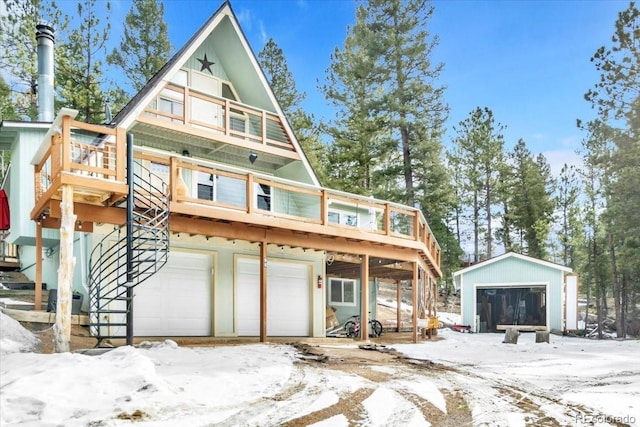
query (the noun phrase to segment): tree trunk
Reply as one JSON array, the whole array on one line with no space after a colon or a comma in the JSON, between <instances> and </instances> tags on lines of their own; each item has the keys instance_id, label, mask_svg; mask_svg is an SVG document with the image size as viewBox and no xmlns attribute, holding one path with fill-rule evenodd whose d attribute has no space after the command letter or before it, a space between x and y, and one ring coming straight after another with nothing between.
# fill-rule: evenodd
<instances>
[{"instance_id":1,"label":"tree trunk","mask_svg":"<svg viewBox=\"0 0 640 427\"><path fill-rule=\"evenodd\" d=\"M623 339L625 335L624 318L621 302L621 292L620 281L617 267L615 246L614 242L613 235L609 234L608 238L611 262L613 287L614 302L616 331L616 336Z\"/></svg>"},{"instance_id":2,"label":"tree trunk","mask_svg":"<svg viewBox=\"0 0 640 427\"><path fill-rule=\"evenodd\" d=\"M474 196L473 217L474 239L474 263L479 262L479 221L479 216L478 195L477 191L474 191Z\"/></svg>"},{"instance_id":3,"label":"tree trunk","mask_svg":"<svg viewBox=\"0 0 640 427\"><path fill-rule=\"evenodd\" d=\"M598 337L599 339L603 339L602 327L603 327L602 311L602 306L601 301L605 298L602 294L602 289L600 289L596 298L597 323L598 331Z\"/></svg>"},{"instance_id":4,"label":"tree trunk","mask_svg":"<svg viewBox=\"0 0 640 427\"><path fill-rule=\"evenodd\" d=\"M59 353L70 351L72 295L73 275L76 260L73 254L74 232L76 217L73 212L73 187L68 185L62 185L60 241L60 264L58 273L57 303L55 324L53 329L54 333L54 343L55 351Z\"/></svg>"}]
</instances>

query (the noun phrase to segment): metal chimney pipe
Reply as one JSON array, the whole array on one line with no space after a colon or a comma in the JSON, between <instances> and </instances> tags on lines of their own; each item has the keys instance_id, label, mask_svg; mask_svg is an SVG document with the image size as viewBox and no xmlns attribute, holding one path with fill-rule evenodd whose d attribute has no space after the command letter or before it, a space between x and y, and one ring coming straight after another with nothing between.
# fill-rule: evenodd
<instances>
[{"instance_id":1,"label":"metal chimney pipe","mask_svg":"<svg viewBox=\"0 0 640 427\"><path fill-rule=\"evenodd\" d=\"M37 55L38 79L38 121L47 122L53 122L54 118L54 29L51 25L44 23L36 25Z\"/></svg>"}]
</instances>

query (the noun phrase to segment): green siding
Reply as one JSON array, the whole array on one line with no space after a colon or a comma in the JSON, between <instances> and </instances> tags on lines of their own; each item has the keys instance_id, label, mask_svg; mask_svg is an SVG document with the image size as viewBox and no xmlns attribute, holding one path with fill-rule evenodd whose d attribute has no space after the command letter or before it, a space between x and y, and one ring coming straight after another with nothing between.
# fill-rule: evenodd
<instances>
[{"instance_id":1,"label":"green siding","mask_svg":"<svg viewBox=\"0 0 640 427\"><path fill-rule=\"evenodd\" d=\"M35 222L30 220L31 211L34 206L34 168L30 163L42 141L47 129L39 129L27 128L21 130L17 142L14 146L11 156L11 186L8 190L11 215L11 228L8 240L16 245L35 245L36 226ZM59 238L59 230L43 229L43 246L48 247L57 245Z\"/></svg>"},{"instance_id":2,"label":"green siding","mask_svg":"<svg viewBox=\"0 0 640 427\"><path fill-rule=\"evenodd\" d=\"M501 285L522 283L527 284L549 284L549 291L547 297L549 316L548 320L550 329L563 329L563 307L562 302L563 272L558 269L514 257L509 257L477 268L460 275L461 285L462 311L462 323L468 325L474 325L475 285Z\"/></svg>"}]
</instances>

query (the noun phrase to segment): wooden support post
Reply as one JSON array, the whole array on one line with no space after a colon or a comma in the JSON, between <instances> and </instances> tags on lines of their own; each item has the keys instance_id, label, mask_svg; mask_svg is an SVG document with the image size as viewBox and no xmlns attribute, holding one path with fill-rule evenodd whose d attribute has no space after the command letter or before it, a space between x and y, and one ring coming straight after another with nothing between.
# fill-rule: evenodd
<instances>
[{"instance_id":1,"label":"wooden support post","mask_svg":"<svg viewBox=\"0 0 640 427\"><path fill-rule=\"evenodd\" d=\"M397 306L396 310L397 320L397 332L400 333L401 331L402 314L401 310L402 302L402 286L400 280L396 280L397 292Z\"/></svg>"},{"instance_id":2,"label":"wooden support post","mask_svg":"<svg viewBox=\"0 0 640 427\"><path fill-rule=\"evenodd\" d=\"M260 342L267 342L267 241L262 241L260 245Z\"/></svg>"},{"instance_id":3,"label":"wooden support post","mask_svg":"<svg viewBox=\"0 0 640 427\"><path fill-rule=\"evenodd\" d=\"M34 311L40 311L42 306L42 238L42 224L39 218L36 223L36 268L35 283L34 306Z\"/></svg>"},{"instance_id":4,"label":"wooden support post","mask_svg":"<svg viewBox=\"0 0 640 427\"><path fill-rule=\"evenodd\" d=\"M361 287L362 291L361 296L361 316L360 339L365 341L369 339L369 255L362 255L361 272L361 281L362 285Z\"/></svg>"},{"instance_id":5,"label":"wooden support post","mask_svg":"<svg viewBox=\"0 0 640 427\"><path fill-rule=\"evenodd\" d=\"M56 313L56 319L54 327L54 342L55 352L70 352L71 326L72 291L73 281L73 273L76 261L73 255L74 233L76 217L73 211L73 198L74 190L72 186L64 185L62 187L60 241L60 264L58 272L57 304Z\"/></svg>"},{"instance_id":6,"label":"wooden support post","mask_svg":"<svg viewBox=\"0 0 640 427\"><path fill-rule=\"evenodd\" d=\"M418 320L418 288L419 284L418 279L418 263L414 261L413 266L412 294L412 302L413 306L412 315L412 339L414 343L417 343L418 325L417 318Z\"/></svg>"}]
</instances>

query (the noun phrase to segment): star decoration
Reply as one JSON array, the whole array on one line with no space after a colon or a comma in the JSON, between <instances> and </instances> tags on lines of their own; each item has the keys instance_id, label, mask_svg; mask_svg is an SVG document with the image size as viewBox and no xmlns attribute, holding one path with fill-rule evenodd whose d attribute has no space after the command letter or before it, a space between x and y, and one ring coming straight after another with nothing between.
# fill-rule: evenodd
<instances>
[{"instance_id":1,"label":"star decoration","mask_svg":"<svg viewBox=\"0 0 640 427\"><path fill-rule=\"evenodd\" d=\"M216 62L212 62L207 59L207 55L205 52L204 59L201 59L197 58L197 59L201 64L201 69L200 71L208 70L210 72L209 73L213 74L212 70L211 69L211 65L214 65L215 63Z\"/></svg>"}]
</instances>

